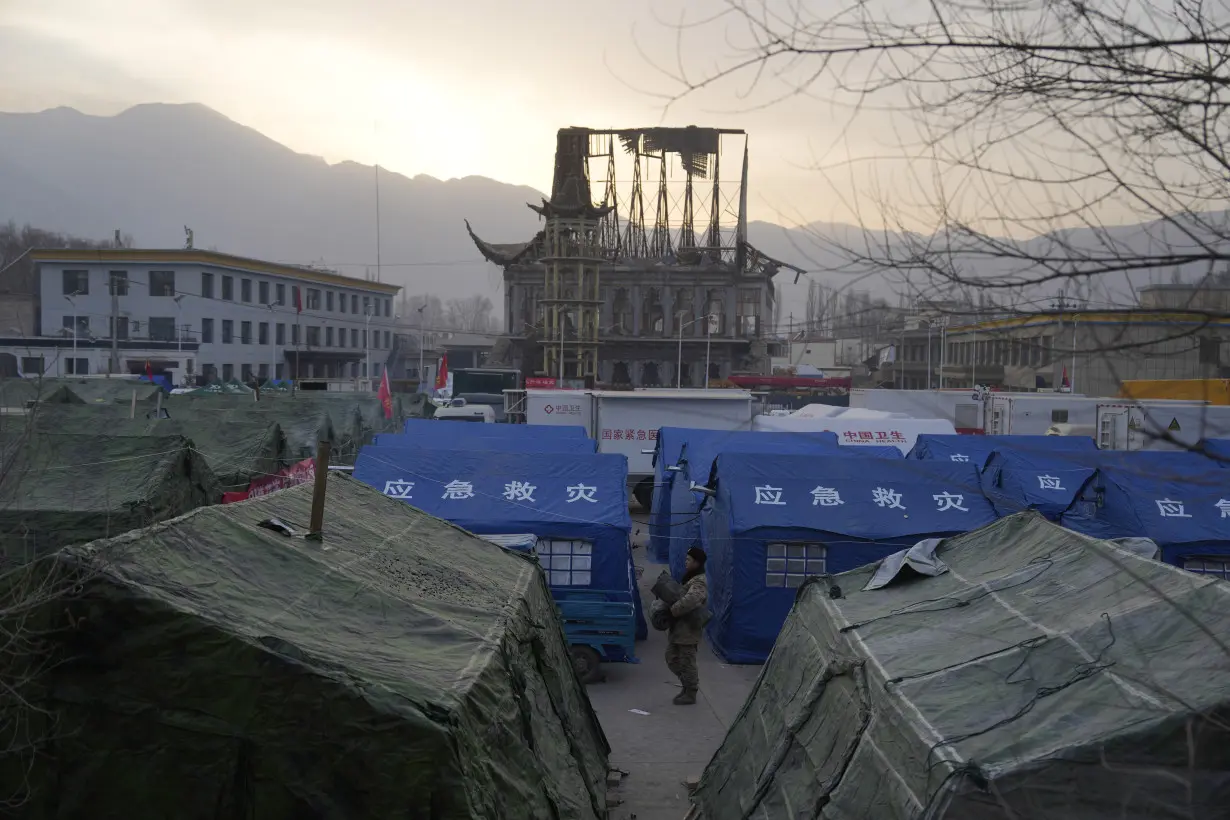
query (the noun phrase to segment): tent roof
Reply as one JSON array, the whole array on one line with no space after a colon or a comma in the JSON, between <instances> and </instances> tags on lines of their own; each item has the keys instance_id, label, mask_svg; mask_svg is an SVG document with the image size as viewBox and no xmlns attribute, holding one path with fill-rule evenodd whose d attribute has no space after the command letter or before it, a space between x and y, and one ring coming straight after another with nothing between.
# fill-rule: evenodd
<instances>
[{"instance_id":1,"label":"tent roof","mask_svg":"<svg viewBox=\"0 0 1230 820\"><path fill-rule=\"evenodd\" d=\"M982 484L985 494L1001 516L1033 509L1054 520L1066 510L1096 472L1096 467L1056 452L1004 448L993 451L987 460L982 476Z\"/></svg>"},{"instance_id":2,"label":"tent roof","mask_svg":"<svg viewBox=\"0 0 1230 820\"><path fill-rule=\"evenodd\" d=\"M974 465L897 459L722 453L716 460L717 489L729 518L730 532L747 534L755 530L802 529L837 533L859 538L878 540L922 534L965 532L994 521L996 514L981 492L978 473Z\"/></svg>"},{"instance_id":3,"label":"tent roof","mask_svg":"<svg viewBox=\"0 0 1230 820\"><path fill-rule=\"evenodd\" d=\"M1058 451L1068 453L1098 451L1093 438L1086 436L993 435L983 436L922 434L909 454L911 458L929 460L971 461L982 468L995 450L1006 448L1046 452Z\"/></svg>"},{"instance_id":4,"label":"tent roof","mask_svg":"<svg viewBox=\"0 0 1230 820\"><path fill-rule=\"evenodd\" d=\"M400 450L375 446L362 449L355 466L354 477L386 493L403 498L414 506L474 531L541 534L542 525L566 526L591 535L614 529L626 534L632 528L627 499L627 458L616 454L549 454L517 452L501 453L452 450ZM583 497L570 487L594 488ZM530 499L525 497L525 486L532 487ZM513 492L516 483L523 492ZM449 485L460 489L449 493Z\"/></svg>"},{"instance_id":5,"label":"tent roof","mask_svg":"<svg viewBox=\"0 0 1230 820\"><path fill-rule=\"evenodd\" d=\"M1219 468L1209 468L1201 472L1190 471L1181 475L1151 474L1138 470L1111 466L1100 468L1088 487L1100 496L1100 503L1074 506L1071 518L1064 518L1083 532L1102 537L1138 536L1150 538L1161 546L1202 542L1230 542L1230 530L1225 525L1230 512L1230 474Z\"/></svg>"},{"instance_id":6,"label":"tent roof","mask_svg":"<svg viewBox=\"0 0 1230 820\"><path fill-rule=\"evenodd\" d=\"M72 760L47 762L65 770L61 809L101 805L98 814L113 815L131 803L133 784L157 779L169 796L148 795L150 815L175 816L174 801L187 801L227 816L246 816L255 805L284 818L323 805L349 816L395 817L416 806L443 820L495 816L526 820L546 816L592 820L604 805L607 743L570 665L549 593L534 562L476 538L335 473L327 481L323 539L317 543L262 527L261 521L308 522L313 487L301 486L242 503L205 508L143 531L73 549L63 559L88 571L80 601L93 614L72 634L74 662L62 675L89 698L89 706L62 718L73 727ZM262 772L236 791L233 778L254 760ZM166 721L169 714L192 715L188 720Z\"/></svg>"},{"instance_id":7,"label":"tent roof","mask_svg":"<svg viewBox=\"0 0 1230 820\"><path fill-rule=\"evenodd\" d=\"M1194 816L1216 816L1225 806L1216 775L1193 780L1192 771L1222 772L1230 733L1218 716L1227 709L1230 660L1221 637L1230 633L1230 589L1225 582L1184 572L1052 525L1031 512L943 542L937 554L950 571L937 577L904 578L874 591L862 590L877 568L871 566L804 584L770 658L744 706L704 773L694 798L706 820L765 820L795 816L790 808L823 806L823 817L1001 817L1103 820L1150 815L1160 806L1182 806Z\"/></svg>"},{"instance_id":8,"label":"tent roof","mask_svg":"<svg viewBox=\"0 0 1230 820\"><path fill-rule=\"evenodd\" d=\"M0 503L6 516L19 512L61 512L82 513L121 510L172 493L178 484L195 478L183 474L185 463L196 463L191 442L179 435L156 435L137 437L94 435L68 435L29 432L0 435L0 451L3 455L4 472L0 479ZM199 480L209 471L201 460ZM210 473L208 483L214 480Z\"/></svg>"},{"instance_id":9,"label":"tent roof","mask_svg":"<svg viewBox=\"0 0 1230 820\"><path fill-rule=\"evenodd\" d=\"M702 430L693 432L684 441L677 462L686 462L688 475L700 483L707 482L715 459L720 452L748 452L777 453L806 452L816 453L834 451L840 447L836 435L830 432L784 433L720 430Z\"/></svg>"}]
</instances>

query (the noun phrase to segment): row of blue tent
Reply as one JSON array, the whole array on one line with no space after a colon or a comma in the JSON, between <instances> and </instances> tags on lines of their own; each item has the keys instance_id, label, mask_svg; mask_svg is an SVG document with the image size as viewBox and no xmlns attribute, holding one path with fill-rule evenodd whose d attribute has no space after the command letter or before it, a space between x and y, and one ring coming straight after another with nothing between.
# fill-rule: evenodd
<instances>
[{"instance_id":1,"label":"row of blue tent","mask_svg":"<svg viewBox=\"0 0 1230 820\"><path fill-rule=\"evenodd\" d=\"M498 424L468 424L409 419L401 434L377 434L372 444L361 449L354 468L354 477L385 493L476 534L490 536L535 535L537 554L569 630L569 605L578 610L582 596L631 605L627 635L614 636L595 645L604 661L635 660L632 643L648 633L636 587L631 548L626 456L596 453L596 444L581 427Z\"/></svg>"},{"instance_id":2,"label":"row of blue tent","mask_svg":"<svg viewBox=\"0 0 1230 820\"><path fill-rule=\"evenodd\" d=\"M656 449L654 503L650 518L650 557L670 564L672 574L679 578L687 549L697 543L707 551L711 612L708 636L717 653L732 663L759 663L765 660L805 577L842 572L881 559L928 538L942 538L977 529L1004 515L1033 510L1078 532L1101 538L1145 537L1155 541L1165 562L1198 570L1230 561L1230 518L1230 474L1221 467L1230 456L1230 442L1206 442L1205 452L1101 452L1088 437L922 435L907 457L894 448L842 446L832 434L744 433L662 428Z\"/></svg>"}]
</instances>

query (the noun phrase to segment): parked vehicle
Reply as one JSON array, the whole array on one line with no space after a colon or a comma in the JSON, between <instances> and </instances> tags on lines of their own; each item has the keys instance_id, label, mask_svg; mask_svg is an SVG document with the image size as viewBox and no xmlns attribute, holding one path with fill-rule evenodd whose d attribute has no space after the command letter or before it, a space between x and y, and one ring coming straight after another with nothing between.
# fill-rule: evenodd
<instances>
[{"instance_id":1,"label":"parked vehicle","mask_svg":"<svg viewBox=\"0 0 1230 820\"><path fill-rule=\"evenodd\" d=\"M945 419L952 424L958 434L980 434L984 433L983 401L975 391L967 389L923 390L878 389L858 388L850 391L850 407L898 413L917 419Z\"/></svg>"},{"instance_id":2,"label":"parked vehicle","mask_svg":"<svg viewBox=\"0 0 1230 820\"><path fill-rule=\"evenodd\" d=\"M1230 406L1210 405L1203 402L1171 401L1148 401L1136 402L1119 400L1099 403L1096 413L1097 442L1101 449L1127 450L1178 450L1195 448L1203 439L1230 438Z\"/></svg>"}]
</instances>

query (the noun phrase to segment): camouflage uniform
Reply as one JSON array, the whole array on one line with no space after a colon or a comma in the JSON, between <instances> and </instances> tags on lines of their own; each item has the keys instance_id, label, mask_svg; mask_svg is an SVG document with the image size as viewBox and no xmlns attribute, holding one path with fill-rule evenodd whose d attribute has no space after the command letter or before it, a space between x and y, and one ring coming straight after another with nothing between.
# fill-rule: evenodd
<instances>
[{"instance_id":1,"label":"camouflage uniform","mask_svg":"<svg viewBox=\"0 0 1230 820\"><path fill-rule=\"evenodd\" d=\"M669 669L679 678L685 692L694 692L698 687L697 649L707 614L707 583L703 570L683 584L682 594L678 601L669 608L673 621L668 634L668 645L665 658Z\"/></svg>"}]
</instances>

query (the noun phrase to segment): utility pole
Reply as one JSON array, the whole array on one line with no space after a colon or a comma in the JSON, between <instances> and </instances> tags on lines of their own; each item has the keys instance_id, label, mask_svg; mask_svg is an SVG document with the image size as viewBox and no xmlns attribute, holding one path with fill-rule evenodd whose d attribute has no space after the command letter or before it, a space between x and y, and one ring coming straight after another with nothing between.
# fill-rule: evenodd
<instances>
[{"instance_id":1,"label":"utility pole","mask_svg":"<svg viewBox=\"0 0 1230 820\"><path fill-rule=\"evenodd\" d=\"M118 336L119 306L117 277L113 273L109 273L109 281L111 308L111 350L109 366L109 374L118 373L119 369Z\"/></svg>"}]
</instances>

